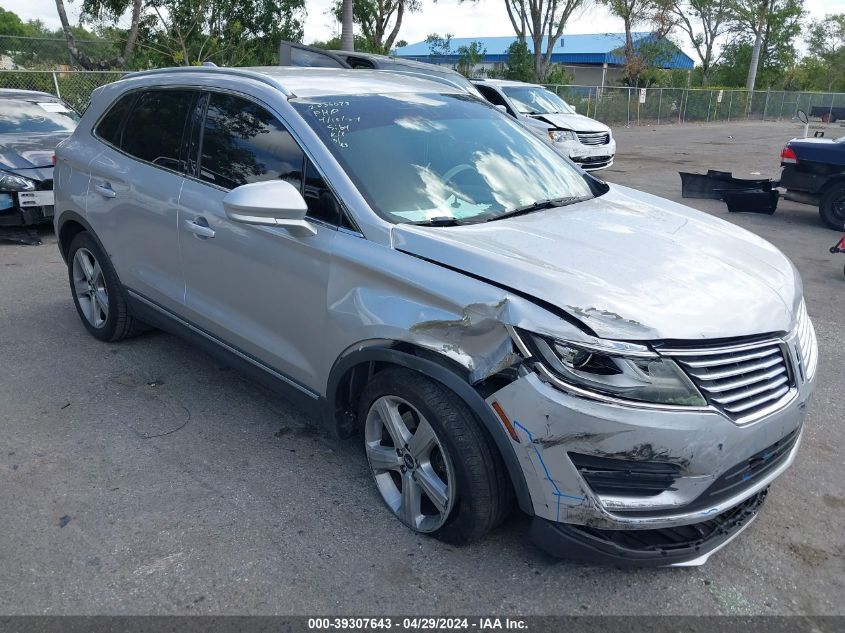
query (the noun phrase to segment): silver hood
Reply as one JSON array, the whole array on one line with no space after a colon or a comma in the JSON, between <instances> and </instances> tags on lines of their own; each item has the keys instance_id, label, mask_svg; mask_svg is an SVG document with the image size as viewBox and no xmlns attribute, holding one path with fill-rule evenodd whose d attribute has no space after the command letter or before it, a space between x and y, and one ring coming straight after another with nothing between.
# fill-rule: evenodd
<instances>
[{"instance_id":1,"label":"silver hood","mask_svg":"<svg viewBox=\"0 0 845 633\"><path fill-rule=\"evenodd\" d=\"M404 224L393 227L393 247L471 274L553 304L581 320L600 337L633 340L694 340L723 338L790 331L802 292L800 277L791 262L771 244L738 226L661 198L612 184L609 192L598 198L568 206L482 224L453 227L422 227Z\"/></svg>"}]
</instances>

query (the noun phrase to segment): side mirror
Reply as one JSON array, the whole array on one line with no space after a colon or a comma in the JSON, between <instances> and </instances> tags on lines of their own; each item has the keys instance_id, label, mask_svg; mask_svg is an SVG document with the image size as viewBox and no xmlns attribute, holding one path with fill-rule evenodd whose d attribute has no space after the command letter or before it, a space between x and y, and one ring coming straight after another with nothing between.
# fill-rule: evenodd
<instances>
[{"instance_id":1,"label":"side mirror","mask_svg":"<svg viewBox=\"0 0 845 633\"><path fill-rule=\"evenodd\" d=\"M305 218L308 210L306 202L298 190L288 182L280 180L272 180L243 185L231 190L223 199L222 203L227 216L234 221L248 224L283 227L298 235L316 235L316 230Z\"/></svg>"},{"instance_id":2,"label":"side mirror","mask_svg":"<svg viewBox=\"0 0 845 633\"><path fill-rule=\"evenodd\" d=\"M497 104L493 106L500 111L507 114L507 109L504 105L500 104Z\"/></svg>"}]
</instances>

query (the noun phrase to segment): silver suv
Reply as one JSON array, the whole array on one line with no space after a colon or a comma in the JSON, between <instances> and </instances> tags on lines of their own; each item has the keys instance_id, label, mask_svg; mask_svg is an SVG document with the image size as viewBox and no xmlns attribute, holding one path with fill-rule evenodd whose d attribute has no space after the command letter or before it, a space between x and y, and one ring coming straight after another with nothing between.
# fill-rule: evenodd
<instances>
[{"instance_id":1,"label":"silver suv","mask_svg":"<svg viewBox=\"0 0 845 633\"><path fill-rule=\"evenodd\" d=\"M701 563L753 520L770 484L795 458L818 359L815 336L803 302L800 276L787 258L767 242L731 224L665 200L593 179L500 110L444 83L382 71L274 67L251 69L181 68L140 73L96 90L76 132L57 149L55 226L77 310L87 331L102 341L120 341L149 325L186 335L293 397L340 437L360 436L378 490L389 508L410 529L458 544L480 538L505 518L515 503L532 518L531 536L551 554L622 563L665 565Z\"/></svg>"}]
</instances>

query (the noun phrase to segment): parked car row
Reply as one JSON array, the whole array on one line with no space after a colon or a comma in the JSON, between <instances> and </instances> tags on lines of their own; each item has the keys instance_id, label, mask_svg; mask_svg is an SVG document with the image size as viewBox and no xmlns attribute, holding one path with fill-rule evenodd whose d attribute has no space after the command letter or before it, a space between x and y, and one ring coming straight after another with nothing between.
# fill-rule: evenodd
<instances>
[{"instance_id":1,"label":"parked car row","mask_svg":"<svg viewBox=\"0 0 845 633\"><path fill-rule=\"evenodd\" d=\"M481 538L509 515L514 504L531 517L534 541L555 555L637 565L698 565L744 530L757 514L770 484L794 461L816 373L817 345L797 270L774 246L734 225L655 196L601 181L576 166L523 120L484 103L456 82L403 71L271 67L251 69L187 68L143 72L95 90L74 134L57 148L54 224L76 311L89 334L103 341L119 341L152 325L186 337L293 398L339 436L360 438L378 492L397 519L416 532L459 544ZM560 125L548 96L509 91L500 89L521 116L547 106L546 123Z\"/></svg>"}]
</instances>

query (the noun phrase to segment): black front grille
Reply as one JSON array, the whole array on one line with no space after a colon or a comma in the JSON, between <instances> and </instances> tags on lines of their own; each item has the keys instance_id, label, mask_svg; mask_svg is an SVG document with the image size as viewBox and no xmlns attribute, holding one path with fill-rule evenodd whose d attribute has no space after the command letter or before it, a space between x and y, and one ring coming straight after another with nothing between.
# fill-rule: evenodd
<instances>
[{"instance_id":1,"label":"black front grille","mask_svg":"<svg viewBox=\"0 0 845 633\"><path fill-rule=\"evenodd\" d=\"M680 475L680 467L674 464L636 461L599 457L575 453L568 453L571 460L590 487L596 494L614 496L641 497L655 496L668 490L673 490L673 484Z\"/></svg>"},{"instance_id":2,"label":"black front grille","mask_svg":"<svg viewBox=\"0 0 845 633\"><path fill-rule=\"evenodd\" d=\"M617 514L627 516L647 515L652 516L662 516L708 509L752 486L774 470L787 459L800 434L800 427L783 438L726 471L719 477L698 497L688 505L678 508L659 510L629 510L617 512Z\"/></svg>"},{"instance_id":3,"label":"black front grille","mask_svg":"<svg viewBox=\"0 0 845 633\"><path fill-rule=\"evenodd\" d=\"M597 169L605 167L609 165L613 158L609 156L602 157L595 157L573 158L573 161L586 170Z\"/></svg>"}]
</instances>

